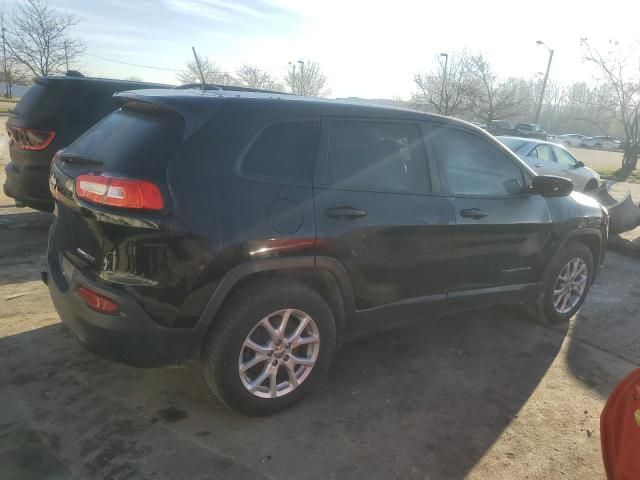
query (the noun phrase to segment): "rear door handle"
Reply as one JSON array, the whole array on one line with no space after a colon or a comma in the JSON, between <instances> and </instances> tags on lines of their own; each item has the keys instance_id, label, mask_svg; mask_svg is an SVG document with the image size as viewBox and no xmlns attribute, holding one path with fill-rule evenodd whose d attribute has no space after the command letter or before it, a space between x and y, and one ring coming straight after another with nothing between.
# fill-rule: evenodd
<instances>
[{"instance_id":1,"label":"rear door handle","mask_svg":"<svg viewBox=\"0 0 640 480\"><path fill-rule=\"evenodd\" d=\"M487 216L487 215L483 210L476 208L472 208L468 209L464 209L460 211L460 213L461 217L466 218L476 219L480 219Z\"/></svg>"},{"instance_id":2,"label":"rear door handle","mask_svg":"<svg viewBox=\"0 0 640 480\"><path fill-rule=\"evenodd\" d=\"M533 165L536 166L534 167L540 168L543 166L539 163L537 163Z\"/></svg>"},{"instance_id":3,"label":"rear door handle","mask_svg":"<svg viewBox=\"0 0 640 480\"><path fill-rule=\"evenodd\" d=\"M330 218L341 218L350 220L365 216L367 212L361 209L349 206L344 206L340 207L327 208L325 211L325 215Z\"/></svg>"}]
</instances>

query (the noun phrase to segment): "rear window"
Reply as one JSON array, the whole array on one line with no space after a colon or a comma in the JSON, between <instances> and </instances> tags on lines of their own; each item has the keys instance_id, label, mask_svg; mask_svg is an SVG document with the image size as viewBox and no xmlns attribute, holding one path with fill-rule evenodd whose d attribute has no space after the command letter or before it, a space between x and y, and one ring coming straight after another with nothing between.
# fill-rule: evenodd
<instances>
[{"instance_id":1,"label":"rear window","mask_svg":"<svg viewBox=\"0 0 640 480\"><path fill-rule=\"evenodd\" d=\"M265 128L251 146L241 162L240 169L243 174L250 177L257 177L269 180L310 183L316 158L319 138L319 121L290 121L271 125Z\"/></svg>"},{"instance_id":2,"label":"rear window","mask_svg":"<svg viewBox=\"0 0 640 480\"><path fill-rule=\"evenodd\" d=\"M135 173L145 175L157 171L158 165L163 168L181 143L183 124L181 117L167 113L141 112L128 109L120 109L109 115L77 139L65 152L103 163L109 172Z\"/></svg>"},{"instance_id":3,"label":"rear window","mask_svg":"<svg viewBox=\"0 0 640 480\"><path fill-rule=\"evenodd\" d=\"M50 126L51 120L62 112L68 111L69 106L65 101L65 91L50 85L43 85L36 82L26 93L15 108L12 116L23 118L29 120L29 126L42 128Z\"/></svg>"},{"instance_id":4,"label":"rear window","mask_svg":"<svg viewBox=\"0 0 640 480\"><path fill-rule=\"evenodd\" d=\"M524 140L516 138L496 137L500 142L512 151L515 152L517 151L528 142Z\"/></svg>"}]
</instances>

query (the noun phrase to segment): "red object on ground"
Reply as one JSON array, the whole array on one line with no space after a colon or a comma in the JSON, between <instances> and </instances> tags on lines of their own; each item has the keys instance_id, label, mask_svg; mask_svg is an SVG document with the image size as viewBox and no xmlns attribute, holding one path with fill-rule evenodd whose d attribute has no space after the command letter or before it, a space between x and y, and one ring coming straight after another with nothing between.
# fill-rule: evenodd
<instances>
[{"instance_id":1,"label":"red object on ground","mask_svg":"<svg viewBox=\"0 0 640 480\"><path fill-rule=\"evenodd\" d=\"M601 431L601 445L604 465L608 480L640 480L640 369L636 369L620 382L609 397L601 415L600 427Z\"/></svg>"}]
</instances>

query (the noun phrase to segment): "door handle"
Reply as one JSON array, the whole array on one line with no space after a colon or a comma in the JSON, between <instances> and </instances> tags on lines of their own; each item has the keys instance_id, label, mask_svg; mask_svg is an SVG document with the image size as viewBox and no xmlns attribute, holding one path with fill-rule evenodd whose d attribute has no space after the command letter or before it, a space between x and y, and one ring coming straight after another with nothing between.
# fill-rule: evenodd
<instances>
[{"instance_id":1,"label":"door handle","mask_svg":"<svg viewBox=\"0 0 640 480\"><path fill-rule=\"evenodd\" d=\"M461 217L466 218L476 219L480 219L487 216L487 215L483 210L476 208L472 208L468 209L464 209L460 211L460 213Z\"/></svg>"},{"instance_id":2,"label":"door handle","mask_svg":"<svg viewBox=\"0 0 640 480\"><path fill-rule=\"evenodd\" d=\"M349 206L344 206L340 207L327 208L325 211L325 215L330 218L341 218L350 220L365 216L367 212L361 209Z\"/></svg>"},{"instance_id":3,"label":"door handle","mask_svg":"<svg viewBox=\"0 0 640 480\"><path fill-rule=\"evenodd\" d=\"M542 165L538 163L537 163L533 165L536 166L534 167L541 168L542 166Z\"/></svg>"}]
</instances>

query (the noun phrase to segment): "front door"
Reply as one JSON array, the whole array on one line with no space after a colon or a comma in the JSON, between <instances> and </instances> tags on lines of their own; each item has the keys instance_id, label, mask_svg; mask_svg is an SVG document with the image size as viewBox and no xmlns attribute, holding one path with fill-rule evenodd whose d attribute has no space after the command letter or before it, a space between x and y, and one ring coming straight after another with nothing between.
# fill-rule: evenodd
<instances>
[{"instance_id":1,"label":"front door","mask_svg":"<svg viewBox=\"0 0 640 480\"><path fill-rule=\"evenodd\" d=\"M318 254L337 258L347 271L352 282L357 310L368 311L405 303L444 303L452 278L448 269L452 253L452 229L454 218L450 204L434 184L427 158L427 152L420 124L377 120L341 120L323 121L323 139L314 188L314 203L317 234ZM385 320L391 322L399 319L387 315Z\"/></svg>"},{"instance_id":2,"label":"front door","mask_svg":"<svg viewBox=\"0 0 640 480\"><path fill-rule=\"evenodd\" d=\"M443 180L445 192L455 212L454 243L455 285L450 289L449 299L477 297L481 300L490 298L485 294L531 289L541 276L545 263L545 249L551 233L551 218L547 203L543 197L531 194L526 188L526 176L530 175L519 161L490 138L472 131L453 127L439 127L430 129L430 138L435 150Z\"/></svg>"}]
</instances>

